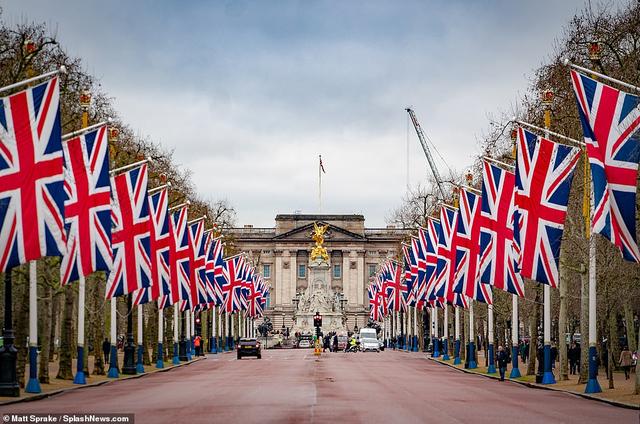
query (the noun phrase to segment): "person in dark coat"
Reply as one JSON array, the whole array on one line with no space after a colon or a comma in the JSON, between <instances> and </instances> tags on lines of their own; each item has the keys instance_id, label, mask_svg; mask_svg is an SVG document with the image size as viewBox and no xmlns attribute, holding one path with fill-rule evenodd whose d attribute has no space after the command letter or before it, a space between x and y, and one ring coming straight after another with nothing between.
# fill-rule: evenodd
<instances>
[{"instance_id":1,"label":"person in dark coat","mask_svg":"<svg viewBox=\"0 0 640 424\"><path fill-rule=\"evenodd\" d=\"M506 371L508 362L509 362L509 357L507 353L504 349L503 346L499 346L498 349L497 360L497 364L499 368L500 380L500 381L504 381Z\"/></svg>"},{"instance_id":2,"label":"person in dark coat","mask_svg":"<svg viewBox=\"0 0 640 424\"><path fill-rule=\"evenodd\" d=\"M102 349L104 357L105 363L105 364L109 364L109 360L111 347L110 341L106 338L105 338L102 344Z\"/></svg>"},{"instance_id":3,"label":"person in dark coat","mask_svg":"<svg viewBox=\"0 0 640 424\"><path fill-rule=\"evenodd\" d=\"M334 334L333 339L333 352L337 352L338 350L338 338L337 334Z\"/></svg>"},{"instance_id":4,"label":"person in dark coat","mask_svg":"<svg viewBox=\"0 0 640 424\"><path fill-rule=\"evenodd\" d=\"M577 370L577 364L579 359L579 355L577 353L578 348L577 347L575 342L572 342L569 349L568 350L567 355L569 363L570 373L571 375L575 375Z\"/></svg>"}]
</instances>

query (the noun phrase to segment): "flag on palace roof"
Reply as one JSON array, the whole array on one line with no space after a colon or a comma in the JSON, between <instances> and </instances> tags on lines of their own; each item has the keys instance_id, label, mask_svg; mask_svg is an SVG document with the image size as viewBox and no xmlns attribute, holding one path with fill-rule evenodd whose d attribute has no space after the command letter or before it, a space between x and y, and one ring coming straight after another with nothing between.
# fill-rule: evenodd
<instances>
[{"instance_id":1,"label":"flag on palace roof","mask_svg":"<svg viewBox=\"0 0 640 424\"><path fill-rule=\"evenodd\" d=\"M147 164L137 167L112 177L112 244L114 256L113 269L109 275L106 286L106 297L110 298L125 295L139 289L149 287L152 281L151 274L150 245L151 219L149 213L147 187Z\"/></svg>"},{"instance_id":2,"label":"flag on palace roof","mask_svg":"<svg viewBox=\"0 0 640 424\"><path fill-rule=\"evenodd\" d=\"M64 285L97 271L110 271L113 264L113 254L111 246L111 197L107 132L107 126L103 126L67 140L63 145L65 163L64 169L65 175L64 188L66 193L65 208L65 229L67 241L66 250L61 262L61 284Z\"/></svg>"},{"instance_id":3,"label":"flag on palace roof","mask_svg":"<svg viewBox=\"0 0 640 424\"><path fill-rule=\"evenodd\" d=\"M592 203L591 224L593 232L601 234L618 247L626 260L640 262L640 251L636 238L636 199L638 164L640 157L640 97L616 89L572 70L571 76L590 164L592 184Z\"/></svg>"},{"instance_id":4,"label":"flag on palace roof","mask_svg":"<svg viewBox=\"0 0 640 424\"><path fill-rule=\"evenodd\" d=\"M569 197L571 183L581 149L555 143L519 127L517 141L517 156L515 178L516 185L515 190L514 240L519 249L519 269L522 276L554 287L558 287L560 249Z\"/></svg>"},{"instance_id":5,"label":"flag on palace roof","mask_svg":"<svg viewBox=\"0 0 640 424\"><path fill-rule=\"evenodd\" d=\"M490 284L497 288L524 297L524 284L517 268L519 253L514 242L513 227L515 180L514 174L484 160L480 221L480 238L479 271L480 282Z\"/></svg>"},{"instance_id":6,"label":"flag on palace roof","mask_svg":"<svg viewBox=\"0 0 640 424\"><path fill-rule=\"evenodd\" d=\"M492 292L490 286L481 282L477 277L478 271L478 258L480 247L480 219L481 197L466 189L461 187L459 198L458 220L456 228L456 252L454 284L454 291L464 295L469 298L490 304L492 303Z\"/></svg>"},{"instance_id":7,"label":"flag on palace roof","mask_svg":"<svg viewBox=\"0 0 640 424\"><path fill-rule=\"evenodd\" d=\"M63 155L61 139L59 96L59 79L55 78L7 97L0 99L0 177L0 271L6 271L18 265L47 256L61 256L66 250L64 202L66 197L64 190Z\"/></svg>"}]
</instances>

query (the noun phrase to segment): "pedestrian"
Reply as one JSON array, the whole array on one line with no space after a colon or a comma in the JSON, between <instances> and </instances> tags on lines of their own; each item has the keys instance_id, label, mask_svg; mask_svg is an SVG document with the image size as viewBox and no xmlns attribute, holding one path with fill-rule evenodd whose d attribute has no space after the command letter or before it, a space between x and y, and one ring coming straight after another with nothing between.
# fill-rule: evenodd
<instances>
[{"instance_id":1,"label":"pedestrian","mask_svg":"<svg viewBox=\"0 0 640 424\"><path fill-rule=\"evenodd\" d=\"M337 334L334 334L333 339L333 352L337 352L338 350L338 338Z\"/></svg>"},{"instance_id":2,"label":"pedestrian","mask_svg":"<svg viewBox=\"0 0 640 424\"><path fill-rule=\"evenodd\" d=\"M576 354L577 352L577 347L575 342L572 342L570 347L568 350L567 355L570 367L570 372L571 376L576 374L578 358Z\"/></svg>"},{"instance_id":3,"label":"pedestrian","mask_svg":"<svg viewBox=\"0 0 640 424\"><path fill-rule=\"evenodd\" d=\"M106 338L105 338L102 344L102 349L104 357L105 363L106 364L108 364L110 355L111 345L108 339Z\"/></svg>"},{"instance_id":4,"label":"pedestrian","mask_svg":"<svg viewBox=\"0 0 640 424\"><path fill-rule=\"evenodd\" d=\"M509 358L507 353L501 345L498 347L497 362L499 369L500 377L500 381L504 381L507 365L509 361Z\"/></svg>"},{"instance_id":5,"label":"pedestrian","mask_svg":"<svg viewBox=\"0 0 640 424\"><path fill-rule=\"evenodd\" d=\"M620 365L623 369L625 376L625 380L628 380L630 377L630 369L632 365L632 355L628 347L626 345L621 352L619 361Z\"/></svg>"},{"instance_id":6,"label":"pedestrian","mask_svg":"<svg viewBox=\"0 0 640 424\"><path fill-rule=\"evenodd\" d=\"M201 345L201 337L198 335L195 336L194 341L195 355L197 356L201 356L201 349L200 351Z\"/></svg>"}]
</instances>

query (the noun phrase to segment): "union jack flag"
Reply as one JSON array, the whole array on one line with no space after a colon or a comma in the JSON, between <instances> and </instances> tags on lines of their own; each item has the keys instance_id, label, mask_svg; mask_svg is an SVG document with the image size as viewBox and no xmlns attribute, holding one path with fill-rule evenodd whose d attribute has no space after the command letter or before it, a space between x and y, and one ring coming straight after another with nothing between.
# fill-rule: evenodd
<instances>
[{"instance_id":1,"label":"union jack flag","mask_svg":"<svg viewBox=\"0 0 640 424\"><path fill-rule=\"evenodd\" d=\"M204 219L200 219L188 225L189 229L190 263L190 282L192 307L207 305L206 260L205 244L204 223Z\"/></svg>"},{"instance_id":2,"label":"union jack flag","mask_svg":"<svg viewBox=\"0 0 640 424\"><path fill-rule=\"evenodd\" d=\"M148 196L151 219L150 256L151 260L152 282L150 287L137 290L134 295L134 305L148 303L154 300L158 299L158 307L162 309L171 304L170 291L170 278L171 274L170 259L170 250L172 234L170 232L168 205L168 189L164 188Z\"/></svg>"},{"instance_id":3,"label":"union jack flag","mask_svg":"<svg viewBox=\"0 0 640 424\"><path fill-rule=\"evenodd\" d=\"M440 209L440 232L438 236L437 261L435 291L435 295L452 305L466 307L467 305L465 297L453 291L455 268L455 260L457 247L455 244L456 240L455 235L458 218L458 211L444 206Z\"/></svg>"},{"instance_id":4,"label":"union jack flag","mask_svg":"<svg viewBox=\"0 0 640 424\"><path fill-rule=\"evenodd\" d=\"M113 269L108 278L106 288L106 298L121 296L151 285L150 234L151 227L148 203L147 186L148 177L147 172L147 164L143 165L112 177L112 201L111 216L113 225L112 232L112 243L114 255Z\"/></svg>"},{"instance_id":5,"label":"union jack flag","mask_svg":"<svg viewBox=\"0 0 640 424\"><path fill-rule=\"evenodd\" d=\"M382 306L380 302L381 300L381 296L378 296L379 287L373 282L368 286L368 293L370 314L370 318L375 321L380 321L382 317Z\"/></svg>"},{"instance_id":6,"label":"union jack flag","mask_svg":"<svg viewBox=\"0 0 640 424\"><path fill-rule=\"evenodd\" d=\"M438 259L437 253L438 245L438 239L441 232L441 224L439 220L432 217L428 217L427 222L427 231L425 231L426 241L426 263L427 267L426 274L427 286L426 295L426 299L432 307L437 306L443 306L443 299L438 297L435 292L436 287L437 273L436 271Z\"/></svg>"},{"instance_id":7,"label":"union jack flag","mask_svg":"<svg viewBox=\"0 0 640 424\"><path fill-rule=\"evenodd\" d=\"M481 197L464 188L460 189L457 229L454 236L456 238L455 281L454 291L468 297L492 305L492 292L490 286L480 282L477 277L478 271L478 261L480 237L480 221Z\"/></svg>"},{"instance_id":8,"label":"union jack flag","mask_svg":"<svg viewBox=\"0 0 640 424\"><path fill-rule=\"evenodd\" d=\"M403 271L401 265L393 261L387 261L383 267L383 277L388 310L396 312L406 311L406 302L405 302L407 287L402 277Z\"/></svg>"},{"instance_id":9,"label":"union jack flag","mask_svg":"<svg viewBox=\"0 0 640 424\"><path fill-rule=\"evenodd\" d=\"M513 204L515 184L515 175L484 160L483 165L483 177L480 222L479 278L481 283L485 283L519 296L524 296L524 286L522 278L518 271L517 266L519 252L513 240L513 222L514 208Z\"/></svg>"},{"instance_id":10,"label":"union jack flag","mask_svg":"<svg viewBox=\"0 0 640 424\"><path fill-rule=\"evenodd\" d=\"M640 252L636 239L636 196L638 163L640 159L640 137L637 132L640 127L640 98L608 86L572 70L571 76L590 163L592 182L592 232L601 234L618 247L626 260L640 262Z\"/></svg>"},{"instance_id":11,"label":"union jack flag","mask_svg":"<svg viewBox=\"0 0 640 424\"><path fill-rule=\"evenodd\" d=\"M225 267L224 252L224 245L222 242L221 238L215 239L210 253L213 264L213 272L212 289L215 296L215 306L221 306L223 303L223 299L222 288L225 283L225 276L224 271Z\"/></svg>"},{"instance_id":12,"label":"union jack flag","mask_svg":"<svg viewBox=\"0 0 640 424\"><path fill-rule=\"evenodd\" d=\"M415 306L416 300L416 289L417 267L417 261L412 247L403 243L402 246L404 258L404 278L407 289L405 301L408 306Z\"/></svg>"},{"instance_id":13,"label":"union jack flag","mask_svg":"<svg viewBox=\"0 0 640 424\"><path fill-rule=\"evenodd\" d=\"M224 282L221 288L223 296L223 303L224 311L228 313L236 312L242 310L243 300L244 271L245 259L243 255L237 255L225 260L225 265L223 270L224 276Z\"/></svg>"},{"instance_id":14,"label":"union jack flag","mask_svg":"<svg viewBox=\"0 0 640 424\"><path fill-rule=\"evenodd\" d=\"M515 177L516 184L515 191L514 240L520 252L518 265L522 276L554 287L558 286L558 271L561 242L569 197L570 188L576 164L579 158L580 149L558 144L523 129L519 127L517 143L517 159Z\"/></svg>"},{"instance_id":15,"label":"union jack flag","mask_svg":"<svg viewBox=\"0 0 640 424\"><path fill-rule=\"evenodd\" d=\"M106 125L71 139L63 143L65 162L65 177L64 186L67 197L65 201L65 227L67 238L66 252L61 261L61 284L64 285L97 271L110 271L113 264L113 255L111 247L111 214L108 147Z\"/></svg>"},{"instance_id":16,"label":"union jack flag","mask_svg":"<svg viewBox=\"0 0 640 424\"><path fill-rule=\"evenodd\" d=\"M179 303L182 311L190 307L191 303L190 274L190 263L191 249L189 243L189 239L187 222L188 206L183 206L171 214L170 219L170 231L173 236L170 242L170 255L171 275L170 279L171 283L171 303L175 304Z\"/></svg>"},{"instance_id":17,"label":"union jack flag","mask_svg":"<svg viewBox=\"0 0 640 424\"><path fill-rule=\"evenodd\" d=\"M260 300L262 295L261 288L261 276L258 274L254 274L251 279L250 283L246 287L247 292L245 294L247 305L246 315L250 317L257 317L262 314L262 310Z\"/></svg>"},{"instance_id":18,"label":"union jack flag","mask_svg":"<svg viewBox=\"0 0 640 424\"><path fill-rule=\"evenodd\" d=\"M414 268L411 273L415 275L414 279L415 303L416 308L421 309L425 306L426 286L427 288L426 275L426 262L425 249L426 245L423 246L422 237L419 233L425 229L419 228L418 231L418 237L411 237L411 248L414 253L416 263Z\"/></svg>"},{"instance_id":19,"label":"union jack flag","mask_svg":"<svg viewBox=\"0 0 640 424\"><path fill-rule=\"evenodd\" d=\"M64 201L66 197L63 185L64 178L59 105L59 86L57 77L34 87L1 99L0 108L0 271L7 271L16 266L44 256L60 256L66 252L66 240L64 225Z\"/></svg>"},{"instance_id":20,"label":"union jack flag","mask_svg":"<svg viewBox=\"0 0 640 424\"><path fill-rule=\"evenodd\" d=\"M213 234L210 230L207 234L205 247L206 257L205 273L206 279L207 302L211 305L215 306L219 304L219 290L215 278L215 263L217 251L222 249L221 237L214 238Z\"/></svg>"}]
</instances>

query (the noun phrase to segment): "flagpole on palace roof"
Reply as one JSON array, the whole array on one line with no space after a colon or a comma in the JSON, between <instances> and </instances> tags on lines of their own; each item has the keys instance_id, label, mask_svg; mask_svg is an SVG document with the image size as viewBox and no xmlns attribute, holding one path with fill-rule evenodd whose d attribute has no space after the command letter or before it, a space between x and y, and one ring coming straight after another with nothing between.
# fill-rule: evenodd
<instances>
[{"instance_id":1,"label":"flagpole on palace roof","mask_svg":"<svg viewBox=\"0 0 640 424\"><path fill-rule=\"evenodd\" d=\"M321 214L322 212L322 162L321 155L319 155L318 178L319 176L318 183L319 181L318 192L318 213Z\"/></svg>"}]
</instances>

